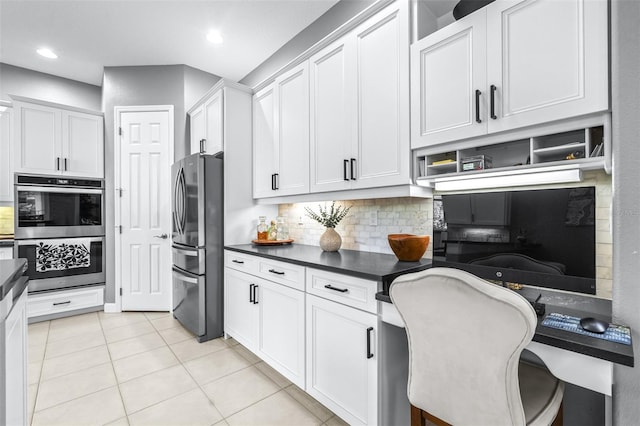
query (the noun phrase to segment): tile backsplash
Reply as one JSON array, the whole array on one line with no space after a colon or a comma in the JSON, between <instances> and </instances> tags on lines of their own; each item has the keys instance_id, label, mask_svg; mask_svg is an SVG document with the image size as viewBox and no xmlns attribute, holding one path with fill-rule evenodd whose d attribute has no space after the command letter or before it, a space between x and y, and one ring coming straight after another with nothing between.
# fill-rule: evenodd
<instances>
[{"instance_id":1,"label":"tile backsplash","mask_svg":"<svg viewBox=\"0 0 640 426\"><path fill-rule=\"evenodd\" d=\"M14 233L14 207L0 207L0 235L10 234Z\"/></svg>"},{"instance_id":2,"label":"tile backsplash","mask_svg":"<svg viewBox=\"0 0 640 426\"><path fill-rule=\"evenodd\" d=\"M341 201L335 205L352 206L348 215L336 228L343 241L342 248L348 249L393 254L387 242L387 234L394 233L426 234L433 236L433 199L428 199L404 197L396 198L365 200ZM596 186L596 280L597 296L610 299L612 295L612 250L611 227L611 176L601 171L584 172L582 183L572 186ZM324 227L306 216L304 207L308 207L317 212L319 203L310 203L284 204L279 205L279 214L285 217L289 226L289 236L298 243L310 245L318 245L320 236L324 231ZM431 242L424 257L432 258ZM525 188L501 188L500 190L535 189L535 186ZM545 188L560 187L563 185L545 186ZM331 202L323 203L322 206L330 206Z\"/></svg>"}]
</instances>

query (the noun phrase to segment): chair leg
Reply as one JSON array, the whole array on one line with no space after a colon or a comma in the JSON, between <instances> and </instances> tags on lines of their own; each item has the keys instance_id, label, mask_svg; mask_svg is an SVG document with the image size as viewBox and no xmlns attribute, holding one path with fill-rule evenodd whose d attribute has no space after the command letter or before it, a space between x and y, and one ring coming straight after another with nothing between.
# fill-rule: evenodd
<instances>
[{"instance_id":1,"label":"chair leg","mask_svg":"<svg viewBox=\"0 0 640 426\"><path fill-rule=\"evenodd\" d=\"M551 426L562 426L563 424L563 401L560 406L557 414Z\"/></svg>"},{"instance_id":2,"label":"chair leg","mask_svg":"<svg viewBox=\"0 0 640 426\"><path fill-rule=\"evenodd\" d=\"M426 420L437 426L452 426L446 422L415 406L411 405L411 426L426 426Z\"/></svg>"}]
</instances>

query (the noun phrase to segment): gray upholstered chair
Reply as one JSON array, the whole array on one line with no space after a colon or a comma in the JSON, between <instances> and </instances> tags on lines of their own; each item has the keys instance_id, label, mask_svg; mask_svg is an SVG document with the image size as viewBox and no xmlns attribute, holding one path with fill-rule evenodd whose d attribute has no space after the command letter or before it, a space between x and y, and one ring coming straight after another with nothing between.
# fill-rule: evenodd
<instances>
[{"instance_id":1,"label":"gray upholstered chair","mask_svg":"<svg viewBox=\"0 0 640 426\"><path fill-rule=\"evenodd\" d=\"M390 296L405 323L408 339L410 360L408 390L408 395L412 408L412 425L423 424L425 418L436 424L486 426L509 425L551 425L562 421L561 406L565 385L543 368L520 362L521 352L533 338L537 322L536 314L528 301L511 290L495 285L466 272L450 268L433 268L428 270L399 277L391 285Z\"/></svg>"}]
</instances>

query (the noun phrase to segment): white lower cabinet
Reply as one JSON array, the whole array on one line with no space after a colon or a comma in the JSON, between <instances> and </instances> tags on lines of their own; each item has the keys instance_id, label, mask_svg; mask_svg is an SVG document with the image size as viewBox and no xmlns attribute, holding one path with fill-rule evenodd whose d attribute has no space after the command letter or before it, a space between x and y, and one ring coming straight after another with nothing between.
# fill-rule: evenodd
<instances>
[{"instance_id":1,"label":"white lower cabinet","mask_svg":"<svg viewBox=\"0 0 640 426\"><path fill-rule=\"evenodd\" d=\"M12 259L13 257L13 248L11 247L0 247L0 259Z\"/></svg>"},{"instance_id":2,"label":"white lower cabinet","mask_svg":"<svg viewBox=\"0 0 640 426\"><path fill-rule=\"evenodd\" d=\"M0 424L7 425L27 425L27 320L26 307L27 293L26 288L23 293L14 304L4 322L0 319L0 372L4 383L0 383L1 396L0 405Z\"/></svg>"},{"instance_id":3,"label":"white lower cabinet","mask_svg":"<svg viewBox=\"0 0 640 426\"><path fill-rule=\"evenodd\" d=\"M351 425L377 425L378 409L377 399L378 393L377 320L377 315L366 312L328 300L307 294L306 310L307 320L307 392Z\"/></svg>"},{"instance_id":4,"label":"white lower cabinet","mask_svg":"<svg viewBox=\"0 0 640 426\"><path fill-rule=\"evenodd\" d=\"M225 267L225 332L254 353L292 382L304 390L305 384L305 329L304 325L305 293L285 285L279 284L260 277ZM300 277L305 277L303 271Z\"/></svg>"}]
</instances>

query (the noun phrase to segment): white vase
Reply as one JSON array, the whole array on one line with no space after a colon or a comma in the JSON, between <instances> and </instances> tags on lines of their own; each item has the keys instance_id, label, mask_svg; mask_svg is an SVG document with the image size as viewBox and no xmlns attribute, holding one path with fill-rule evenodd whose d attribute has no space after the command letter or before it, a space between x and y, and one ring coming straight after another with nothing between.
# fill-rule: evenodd
<instances>
[{"instance_id":1,"label":"white vase","mask_svg":"<svg viewBox=\"0 0 640 426\"><path fill-rule=\"evenodd\" d=\"M341 236L336 232L334 228L326 228L325 232L321 236L319 242L320 247L323 251L332 252L338 251L340 249L342 242Z\"/></svg>"}]
</instances>

